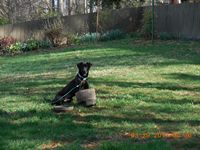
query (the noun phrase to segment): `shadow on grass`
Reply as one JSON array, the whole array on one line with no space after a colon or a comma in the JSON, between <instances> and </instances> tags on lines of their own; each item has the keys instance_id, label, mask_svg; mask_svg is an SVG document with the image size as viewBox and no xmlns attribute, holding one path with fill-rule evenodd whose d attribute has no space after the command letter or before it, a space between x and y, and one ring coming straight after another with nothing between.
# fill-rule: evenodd
<instances>
[{"instance_id":1,"label":"shadow on grass","mask_svg":"<svg viewBox=\"0 0 200 150\"><path fill-rule=\"evenodd\" d=\"M97 78L99 79L91 79L92 82L97 85L100 84L104 84L108 86L118 86L122 88L150 88L155 89L153 88L160 90L166 90L179 91L183 90L184 91L198 91L198 92L200 91L200 87L192 87L188 86L188 87L186 86L171 82L158 83L150 82L143 82L145 83L139 82L127 82L111 81L106 81L106 80L102 78Z\"/></svg>"},{"instance_id":2,"label":"shadow on grass","mask_svg":"<svg viewBox=\"0 0 200 150\"><path fill-rule=\"evenodd\" d=\"M36 95L39 97L43 97L43 98L50 95L53 98L57 92L67 84L71 79L71 78L66 79L62 78L56 79L45 79L41 80L41 79L37 77L32 79L33 80L29 80L29 78L24 79L21 81L17 81L13 82L12 79L9 83L7 79L6 82L1 82L0 92L1 91L3 91L3 95L0 97L12 95L21 96L32 96ZM121 88L146 89L168 90L171 91L185 91L198 92L200 91L200 87L195 86L195 87L191 86L181 85L177 83L169 82L162 83L150 82L131 82L109 81L103 78L90 78L90 82L95 86L103 85L112 87L116 87L117 86ZM200 102L195 100L191 100L186 98L176 99L178 100L171 98L173 99L160 100L152 97L151 102L155 102L155 103L159 101L163 103L167 103L180 104L188 103L199 104ZM116 98L120 98L120 96L115 94L114 95L103 89L97 89L97 91L96 91L98 95L100 94L99 98L104 99ZM133 98L137 98L143 97L144 93L137 93L133 94L132 95ZM151 97L151 95L146 95L146 97Z\"/></svg>"},{"instance_id":3,"label":"shadow on grass","mask_svg":"<svg viewBox=\"0 0 200 150\"><path fill-rule=\"evenodd\" d=\"M102 114L94 115L89 115L83 116L77 113L56 114L49 110L45 111L31 110L26 112L22 111L11 112L7 112L0 110L0 125L5 130L1 130L0 138L1 148L5 149L9 148L9 142L19 140L25 140L32 141L36 139L41 142L37 143L37 145L42 145L44 141L54 141L64 143L72 143L75 141L81 141L82 144L85 141L91 142L105 140L105 138L114 133L121 133L122 129L126 131L126 127L116 127L115 124L122 124L126 122L130 124L140 124L136 130L139 132L144 131L142 126L149 123L154 123L157 125L167 127L169 128L163 128L163 131L168 131L172 132L175 131L179 131L181 124L187 122L189 125L196 126L200 123L200 121L196 120L179 120L181 121L166 119L159 119L154 116L150 115L144 115L133 113L123 114L121 117L113 115L100 115ZM106 127L96 127L93 123L97 124L108 121L112 124ZM26 145L27 148L31 145Z\"/></svg>"},{"instance_id":4,"label":"shadow on grass","mask_svg":"<svg viewBox=\"0 0 200 150\"><path fill-rule=\"evenodd\" d=\"M27 112L20 111L12 112L7 112L0 110L0 114L1 116L0 120L1 130L0 138L1 148L6 149L8 149L10 145L8 144L14 141L19 141L23 142L23 140L33 141L33 140L37 139L37 141L42 141L37 144L41 144L45 141L59 141L65 143L69 142L70 143L77 140L84 140L92 137L96 135L96 131L94 130L93 126L87 123L76 123L76 119L77 121L79 116L74 115L73 113L61 114L56 114L51 111L52 110L46 111L31 110ZM27 143L26 148L27 147L31 145ZM21 147L22 149L25 148L25 147Z\"/></svg>"},{"instance_id":5,"label":"shadow on grass","mask_svg":"<svg viewBox=\"0 0 200 150\"><path fill-rule=\"evenodd\" d=\"M199 81L200 83L200 75L195 75L183 73L173 73L169 74L164 74L164 76L166 76L172 79L186 80L189 81Z\"/></svg>"},{"instance_id":6,"label":"shadow on grass","mask_svg":"<svg viewBox=\"0 0 200 150\"><path fill-rule=\"evenodd\" d=\"M124 112L122 116L117 116L97 115L89 115L84 117L86 120L86 122L94 121L94 122L111 121L113 123L120 123L118 124L125 122L132 124L137 124L154 123L158 125L176 125L184 123L186 123L186 121L189 125L194 126L198 126L200 123L200 121L198 120L178 120L168 119L162 118L164 119L159 118L155 118L157 117L149 114L148 116L148 110L147 113L144 109L144 114L138 114L135 112L130 112L126 113ZM112 129L112 124L111 127ZM177 130L176 128L175 130Z\"/></svg>"},{"instance_id":7,"label":"shadow on grass","mask_svg":"<svg viewBox=\"0 0 200 150\"><path fill-rule=\"evenodd\" d=\"M72 48L63 49L63 51L55 52L57 51L51 51L44 54L32 53L24 58L24 56L18 56L13 58L7 57L13 59L21 59L21 61L10 63L8 62L5 66L13 72L23 73L21 72L40 73L46 71L52 71L52 70L56 71L61 70L67 67L71 68L75 66L75 64L82 60L91 61L94 65L98 67L115 66L135 66L148 64L149 65L155 65L159 66L179 64L200 64L199 55L190 50L186 49L191 46L182 43L185 47L180 44L173 43L169 44L163 43L162 42L154 45L149 44L151 43L135 45L129 41L125 40L125 42L121 42L117 43L117 41L97 44L90 44L87 46L80 46ZM4 58L5 62L8 61ZM37 59L33 59L34 56Z\"/></svg>"},{"instance_id":8,"label":"shadow on grass","mask_svg":"<svg viewBox=\"0 0 200 150\"><path fill-rule=\"evenodd\" d=\"M192 100L188 98L184 98L174 99L176 98L166 99L168 98L163 99L159 98L161 99L155 98L154 97L151 101L151 102L161 104L176 104L180 105L191 104L197 105L200 104L200 101L198 100Z\"/></svg>"}]
</instances>

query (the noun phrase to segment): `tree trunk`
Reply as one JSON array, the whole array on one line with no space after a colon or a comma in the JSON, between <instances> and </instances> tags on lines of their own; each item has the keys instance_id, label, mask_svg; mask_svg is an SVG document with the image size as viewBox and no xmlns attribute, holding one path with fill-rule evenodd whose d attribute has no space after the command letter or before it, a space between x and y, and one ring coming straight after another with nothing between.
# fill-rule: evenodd
<instances>
[{"instance_id":1,"label":"tree trunk","mask_svg":"<svg viewBox=\"0 0 200 150\"><path fill-rule=\"evenodd\" d=\"M68 9L68 15L71 15L71 0L67 0L68 4L67 3Z\"/></svg>"},{"instance_id":2,"label":"tree trunk","mask_svg":"<svg viewBox=\"0 0 200 150\"><path fill-rule=\"evenodd\" d=\"M90 11L89 9L90 12L88 13L93 13L93 1L91 0L89 2L89 7Z\"/></svg>"},{"instance_id":3,"label":"tree trunk","mask_svg":"<svg viewBox=\"0 0 200 150\"><path fill-rule=\"evenodd\" d=\"M55 2L56 1L52 0L52 10L55 11Z\"/></svg>"},{"instance_id":4,"label":"tree trunk","mask_svg":"<svg viewBox=\"0 0 200 150\"><path fill-rule=\"evenodd\" d=\"M87 14L87 0L84 0L84 13Z\"/></svg>"}]
</instances>

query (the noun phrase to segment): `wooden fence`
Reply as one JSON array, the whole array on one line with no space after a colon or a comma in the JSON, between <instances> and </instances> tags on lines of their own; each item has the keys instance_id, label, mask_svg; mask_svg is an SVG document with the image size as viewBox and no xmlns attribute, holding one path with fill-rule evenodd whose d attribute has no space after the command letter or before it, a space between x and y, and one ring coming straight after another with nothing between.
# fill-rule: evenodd
<instances>
[{"instance_id":1,"label":"wooden fence","mask_svg":"<svg viewBox=\"0 0 200 150\"><path fill-rule=\"evenodd\" d=\"M158 33L162 32L166 32L172 35L179 37L183 37L191 39L200 39L200 3L186 3L188 4L158 6L155 8L156 16L156 30ZM125 32L133 32L137 30L142 26L141 22L145 8L124 8L126 9L114 10L110 11L106 14L107 18L105 17L105 13L100 14L100 23L102 19L102 30L120 29ZM7 36L12 36L18 40L23 41L29 38L33 37L37 39L44 39L45 37L44 25L47 20L37 20L35 21L26 22L22 23L5 25L0 27L0 37ZM64 28L66 32L71 32L77 34L81 34L89 32L95 32L96 13L92 13L94 14L77 15L61 17L64 21ZM53 20L56 18L52 18L49 20Z\"/></svg>"},{"instance_id":2,"label":"wooden fence","mask_svg":"<svg viewBox=\"0 0 200 150\"><path fill-rule=\"evenodd\" d=\"M109 11L107 15L110 17L106 19L104 25L103 24L104 31L114 29L120 29L124 31L125 32L131 32L136 30L140 25L140 19L142 15L140 11L144 10L142 8L134 9L128 8L130 9L125 9ZM38 39L44 39L45 37L45 32L44 27L47 20L34 20L36 21L25 22L16 24L12 24L1 26L0 27L0 37L7 36L11 36L17 39L18 40L23 41L27 39L32 37ZM62 17L65 32L68 33L68 32L77 34L81 34L91 32L95 32L96 30L96 13L90 13L92 14L79 15L75 15ZM56 18L51 18L50 21L57 20ZM102 13L103 17L104 13Z\"/></svg>"},{"instance_id":3,"label":"wooden fence","mask_svg":"<svg viewBox=\"0 0 200 150\"><path fill-rule=\"evenodd\" d=\"M200 39L200 3L185 3L178 5L169 5L156 7L156 28L157 32L165 32L175 36L178 37L186 38L191 39Z\"/></svg>"}]
</instances>

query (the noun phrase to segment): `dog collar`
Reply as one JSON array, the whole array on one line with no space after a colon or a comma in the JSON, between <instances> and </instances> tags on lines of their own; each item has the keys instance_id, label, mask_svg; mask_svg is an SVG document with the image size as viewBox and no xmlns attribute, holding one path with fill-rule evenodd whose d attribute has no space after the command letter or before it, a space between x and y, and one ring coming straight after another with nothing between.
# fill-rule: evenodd
<instances>
[{"instance_id":1,"label":"dog collar","mask_svg":"<svg viewBox=\"0 0 200 150\"><path fill-rule=\"evenodd\" d=\"M79 73L77 74L80 79L83 80L87 80L87 77L85 77L81 76Z\"/></svg>"}]
</instances>

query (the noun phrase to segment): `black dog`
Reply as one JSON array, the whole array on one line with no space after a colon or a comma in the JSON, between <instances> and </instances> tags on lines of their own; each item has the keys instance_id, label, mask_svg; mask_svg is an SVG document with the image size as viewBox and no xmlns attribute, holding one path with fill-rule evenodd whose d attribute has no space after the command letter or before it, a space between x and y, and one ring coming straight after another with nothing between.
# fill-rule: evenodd
<instances>
[{"instance_id":1,"label":"black dog","mask_svg":"<svg viewBox=\"0 0 200 150\"><path fill-rule=\"evenodd\" d=\"M57 93L55 97L52 101L51 103L54 105L60 105L64 103L65 102L71 102L73 97L74 95L75 97L75 93L82 89L87 89L89 88L89 84L88 84L87 80L86 80L89 74L89 70L92 65L91 63L87 62L81 62L77 64L78 70L78 72L74 79L65 86L62 90Z\"/></svg>"}]
</instances>

